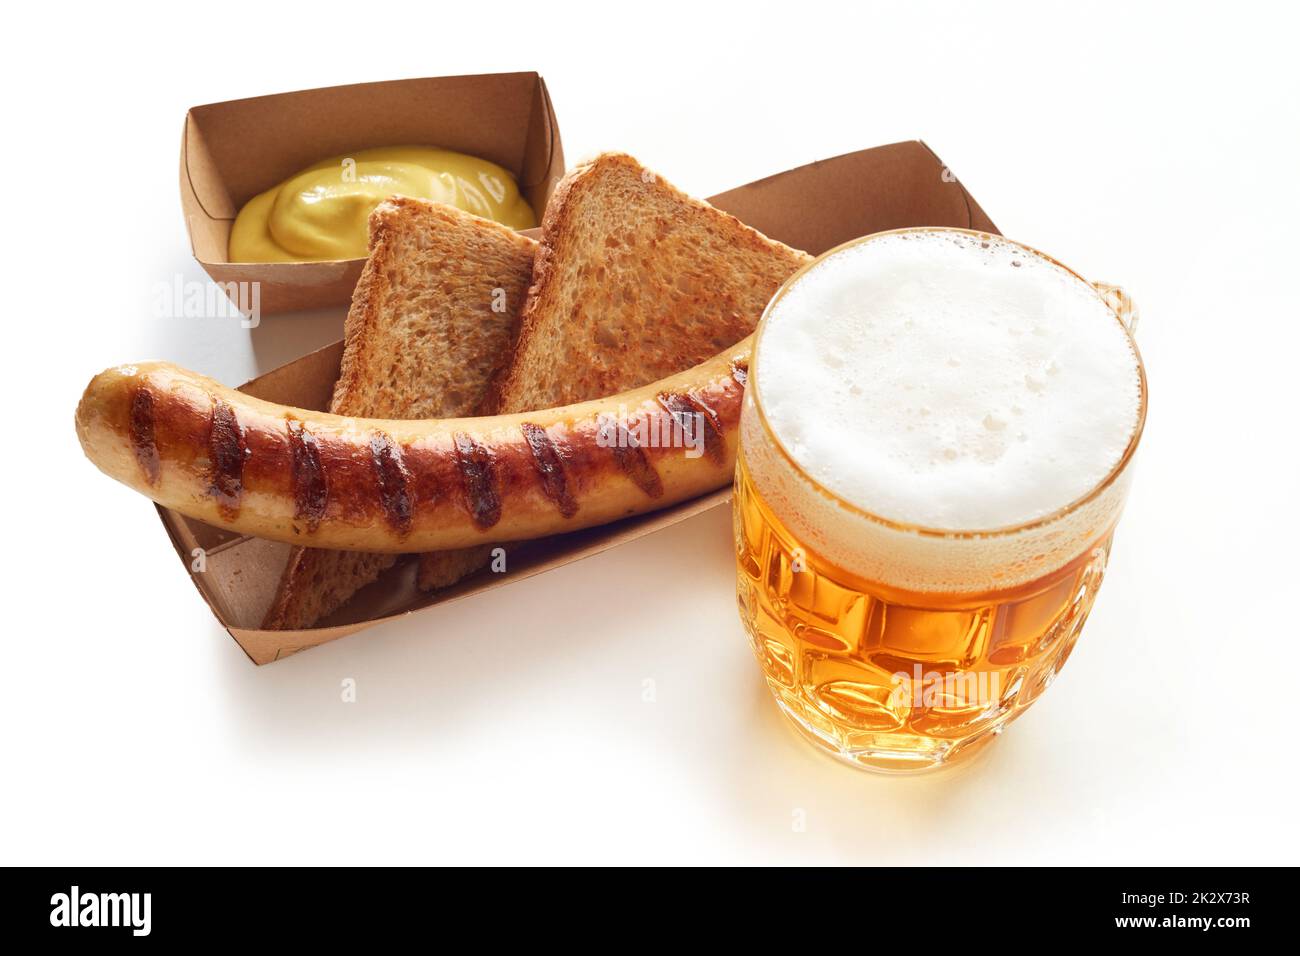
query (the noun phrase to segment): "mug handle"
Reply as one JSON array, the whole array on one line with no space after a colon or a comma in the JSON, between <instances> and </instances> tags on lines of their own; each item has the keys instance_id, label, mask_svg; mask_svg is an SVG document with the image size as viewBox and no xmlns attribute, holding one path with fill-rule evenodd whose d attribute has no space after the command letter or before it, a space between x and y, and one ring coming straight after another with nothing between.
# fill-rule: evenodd
<instances>
[{"instance_id":1,"label":"mug handle","mask_svg":"<svg viewBox=\"0 0 1300 956\"><path fill-rule=\"evenodd\" d=\"M1130 295L1117 285L1100 282L1093 282L1092 284L1111 308L1131 335L1135 335L1139 319L1139 312Z\"/></svg>"}]
</instances>

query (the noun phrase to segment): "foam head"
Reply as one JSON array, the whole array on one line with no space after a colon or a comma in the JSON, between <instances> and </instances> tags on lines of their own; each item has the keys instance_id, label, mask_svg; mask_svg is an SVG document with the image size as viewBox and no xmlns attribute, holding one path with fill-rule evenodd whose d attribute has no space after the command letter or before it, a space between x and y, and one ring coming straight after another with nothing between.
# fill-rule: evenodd
<instances>
[{"instance_id":1,"label":"foam head","mask_svg":"<svg viewBox=\"0 0 1300 956\"><path fill-rule=\"evenodd\" d=\"M856 508L900 525L976 533L1034 522L1086 496L1109 476L1125 454L1141 414L1140 365L1131 339L1110 308L1088 283L1044 256L998 237L944 230L923 230L881 235L830 254L801 275L770 306L756 346L754 396L775 439L809 478ZM825 502L811 500L790 507L821 507Z\"/></svg>"}]
</instances>

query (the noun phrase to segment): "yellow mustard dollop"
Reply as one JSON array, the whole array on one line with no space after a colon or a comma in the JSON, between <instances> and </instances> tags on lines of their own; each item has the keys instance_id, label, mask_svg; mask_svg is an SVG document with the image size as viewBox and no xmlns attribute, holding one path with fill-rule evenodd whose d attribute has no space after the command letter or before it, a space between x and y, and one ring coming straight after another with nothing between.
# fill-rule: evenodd
<instances>
[{"instance_id":1,"label":"yellow mustard dollop","mask_svg":"<svg viewBox=\"0 0 1300 956\"><path fill-rule=\"evenodd\" d=\"M319 161L247 202L238 214L230 236L229 257L232 262L300 262L359 258L367 256L367 220L373 209L390 196L397 194L440 202L517 229L535 227L537 218L508 171L489 161L450 150L418 146L376 147Z\"/></svg>"}]
</instances>

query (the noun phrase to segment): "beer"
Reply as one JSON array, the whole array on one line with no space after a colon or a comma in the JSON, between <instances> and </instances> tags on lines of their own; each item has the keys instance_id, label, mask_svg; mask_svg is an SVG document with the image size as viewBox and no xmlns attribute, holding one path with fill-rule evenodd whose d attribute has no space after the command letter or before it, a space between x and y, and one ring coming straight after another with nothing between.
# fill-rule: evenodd
<instances>
[{"instance_id":1,"label":"beer","mask_svg":"<svg viewBox=\"0 0 1300 956\"><path fill-rule=\"evenodd\" d=\"M759 328L742 418L734 506L740 612L766 680L781 709L812 742L855 765L884 770L927 769L955 762L988 743L1050 685L1074 646L1103 575L1146 411L1145 377L1119 302L1053 260L1001 237L948 229L917 229L878 234L833 250L797 274L774 297Z\"/></svg>"}]
</instances>

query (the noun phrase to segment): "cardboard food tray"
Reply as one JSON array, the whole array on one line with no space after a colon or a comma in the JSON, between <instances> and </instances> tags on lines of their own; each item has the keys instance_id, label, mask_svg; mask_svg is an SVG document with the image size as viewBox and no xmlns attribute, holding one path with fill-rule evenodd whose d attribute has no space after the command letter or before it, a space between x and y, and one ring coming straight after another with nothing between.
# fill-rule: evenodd
<instances>
[{"instance_id":1,"label":"cardboard food tray","mask_svg":"<svg viewBox=\"0 0 1300 956\"><path fill-rule=\"evenodd\" d=\"M401 80L316 89L192 107L185 117L180 163L181 203L194 257L216 283L259 282L261 315L332 305L348 305L365 258L322 262L288 263L229 263L228 240L238 210L251 198L320 159L370 147L412 144L443 147L490 160L510 171L539 217L565 168L559 127L543 78L534 72Z\"/></svg>"},{"instance_id":2,"label":"cardboard food tray","mask_svg":"<svg viewBox=\"0 0 1300 956\"><path fill-rule=\"evenodd\" d=\"M577 532L508 546L508 572L481 571L452 588L426 595L415 588L415 562L401 563L312 630L266 631L259 628L277 585L291 546L233 534L159 507L160 516L194 583L220 621L255 663L262 664L358 631L388 619L501 586L567 564L669 526L729 501L729 487L660 511ZM774 238L816 254L861 235L905 226L944 225L996 232L996 227L934 153L918 140L851 153L778 174L710 198L711 202ZM341 341L278 368L242 386L243 391L263 399L315 410L327 410L342 352Z\"/></svg>"}]
</instances>

